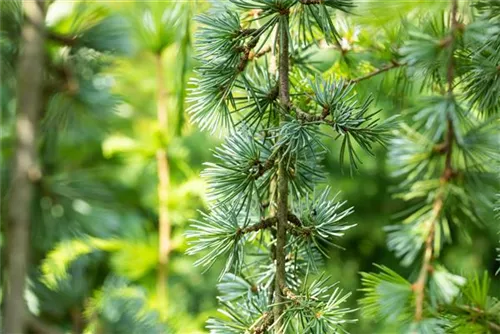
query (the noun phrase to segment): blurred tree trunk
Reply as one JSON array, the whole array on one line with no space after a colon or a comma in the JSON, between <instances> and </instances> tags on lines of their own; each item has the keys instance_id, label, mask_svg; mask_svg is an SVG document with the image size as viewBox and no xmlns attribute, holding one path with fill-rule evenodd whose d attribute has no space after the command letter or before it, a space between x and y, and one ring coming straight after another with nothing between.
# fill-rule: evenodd
<instances>
[{"instance_id":1,"label":"blurred tree trunk","mask_svg":"<svg viewBox=\"0 0 500 334\"><path fill-rule=\"evenodd\" d=\"M168 195L170 179L169 172L169 165L166 147L166 134L168 126L168 117L165 85L163 73L162 53L161 52L156 55L157 87L157 114L159 129L161 140L160 146L157 151L158 181L159 217L159 267L157 281L157 292L159 300L159 306L162 314L166 313L167 301L167 291L168 263L170 247L170 235L171 229L168 210Z\"/></svg>"},{"instance_id":2,"label":"blurred tree trunk","mask_svg":"<svg viewBox=\"0 0 500 334\"><path fill-rule=\"evenodd\" d=\"M39 180L41 176L40 170L37 166L37 130L40 118L44 49L44 31L39 27L44 27L45 11L45 5L43 0L23 1L23 7L26 17L22 32L21 50L18 63L16 129L16 141L13 162L12 177L9 192L6 247L6 282L3 293L4 299L3 333L16 334L24 332L27 324L27 318L24 294L29 254L29 246L31 211L33 190L33 182Z\"/></svg>"}]
</instances>

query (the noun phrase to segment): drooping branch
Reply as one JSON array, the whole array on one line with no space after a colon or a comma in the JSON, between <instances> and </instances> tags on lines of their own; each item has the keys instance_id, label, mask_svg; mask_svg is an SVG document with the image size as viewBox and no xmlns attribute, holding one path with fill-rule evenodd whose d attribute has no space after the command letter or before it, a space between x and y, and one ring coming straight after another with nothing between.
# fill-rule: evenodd
<instances>
[{"instance_id":1,"label":"drooping branch","mask_svg":"<svg viewBox=\"0 0 500 334\"><path fill-rule=\"evenodd\" d=\"M446 154L445 159L445 166L441 178L441 185L434 201L432 218L429 221L430 226L428 235L425 243L424 258L420 273L413 287L415 295L415 314L414 318L417 322L422 320L423 314L423 309L425 293L425 286L431 266L430 265L434 250L435 226L443 209L443 193L445 185L450 181L454 174L451 163L454 137L454 132L452 119L448 116L447 123L446 135L444 144L438 147L438 152ZM456 30L458 26L457 22L458 0L452 0L451 13L451 31L449 36L450 40L448 47L453 48ZM454 64L453 49L451 50L447 70L448 92L451 98L453 94Z\"/></svg>"},{"instance_id":2,"label":"drooping branch","mask_svg":"<svg viewBox=\"0 0 500 334\"><path fill-rule=\"evenodd\" d=\"M321 114L311 114L302 110L294 105L294 110L296 113L298 119L307 122L317 122L326 124L331 126L336 125L334 121L327 119L331 114L330 108L324 106ZM401 63L393 59L390 64L383 67L360 77L348 80L345 84L346 86L364 81L393 69L401 67L406 65L405 63Z\"/></svg>"}]
</instances>

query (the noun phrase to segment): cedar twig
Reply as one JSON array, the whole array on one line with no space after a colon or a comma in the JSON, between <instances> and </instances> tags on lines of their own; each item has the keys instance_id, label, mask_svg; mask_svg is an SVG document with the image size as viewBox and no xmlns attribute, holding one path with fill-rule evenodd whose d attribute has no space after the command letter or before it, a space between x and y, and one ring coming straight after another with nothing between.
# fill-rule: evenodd
<instances>
[{"instance_id":1,"label":"cedar twig","mask_svg":"<svg viewBox=\"0 0 500 334\"><path fill-rule=\"evenodd\" d=\"M298 119L307 122L322 122L328 125L334 126L335 122L326 119L331 114L330 107L326 106L323 106L323 109L320 115L310 114L301 110L297 107L294 108ZM383 67L358 78L351 79L347 81L345 85L355 84L373 77L386 72L392 69L402 67L406 65L405 63L401 63L395 60L391 60L391 64L384 66Z\"/></svg>"},{"instance_id":2,"label":"cedar twig","mask_svg":"<svg viewBox=\"0 0 500 334\"><path fill-rule=\"evenodd\" d=\"M405 65L394 60L390 62L392 63L391 64L381 67L381 68L374 71L363 76L350 80L350 83L359 83L359 82L373 77L377 75L388 71Z\"/></svg>"},{"instance_id":3,"label":"cedar twig","mask_svg":"<svg viewBox=\"0 0 500 334\"><path fill-rule=\"evenodd\" d=\"M254 232L268 228L269 228L276 224L278 218L274 217L268 217L270 218L263 219L259 222L255 224L239 229L238 232L240 234L244 234L252 232Z\"/></svg>"},{"instance_id":4,"label":"cedar twig","mask_svg":"<svg viewBox=\"0 0 500 334\"><path fill-rule=\"evenodd\" d=\"M413 287L415 295L415 314L414 318L417 322L422 320L423 314L423 308L425 292L425 285L427 281L428 274L433 253L433 246L435 231L435 225L443 208L443 188L455 174L452 168L452 152L454 137L454 132L452 120L449 116L447 119L447 131L444 144L438 148L440 153L445 153L445 166L441 178L441 184L438 195L436 197L433 208L433 214L430 223L429 233L425 243L424 260L417 280ZM458 0L452 0L451 17L451 24L450 41L447 46L453 48L455 35L458 25L457 20ZM454 63L453 52L450 52L450 57L447 70L448 93L451 97L453 93Z\"/></svg>"}]
</instances>

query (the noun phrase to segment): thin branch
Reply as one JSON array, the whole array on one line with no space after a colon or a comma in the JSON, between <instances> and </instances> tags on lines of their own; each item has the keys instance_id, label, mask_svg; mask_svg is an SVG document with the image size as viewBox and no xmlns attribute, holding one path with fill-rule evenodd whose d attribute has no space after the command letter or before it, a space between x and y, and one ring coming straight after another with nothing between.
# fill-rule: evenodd
<instances>
[{"instance_id":1,"label":"thin branch","mask_svg":"<svg viewBox=\"0 0 500 334\"><path fill-rule=\"evenodd\" d=\"M427 280L428 274L431 269L431 262L433 254L433 245L435 234L435 224L438 219L443 207L443 202L441 193L434 204L433 209L433 213L432 217L429 221L430 227L428 235L426 239L425 246L424 258L423 263L417 280L412 286L415 296L415 321L419 321L422 319L425 290L425 285Z\"/></svg>"},{"instance_id":2,"label":"thin branch","mask_svg":"<svg viewBox=\"0 0 500 334\"><path fill-rule=\"evenodd\" d=\"M474 313L483 316L487 315L488 314L484 310L477 307L474 307L466 305L456 305L457 308L465 312L470 313ZM500 324L498 324L492 321L486 320L485 321L485 322L490 329L500 333Z\"/></svg>"},{"instance_id":3,"label":"thin branch","mask_svg":"<svg viewBox=\"0 0 500 334\"><path fill-rule=\"evenodd\" d=\"M273 323L274 321L274 317L272 312L265 312L262 316L250 329L252 334L264 334Z\"/></svg>"},{"instance_id":4,"label":"thin branch","mask_svg":"<svg viewBox=\"0 0 500 334\"><path fill-rule=\"evenodd\" d=\"M237 65L237 69L239 72L243 72L243 71L251 58L250 59L251 50L257 45L259 38L258 36L257 36L253 38L244 46L243 46L241 50L243 53L241 56L239 64ZM251 30L253 29L248 29Z\"/></svg>"},{"instance_id":5,"label":"thin branch","mask_svg":"<svg viewBox=\"0 0 500 334\"><path fill-rule=\"evenodd\" d=\"M258 53L250 52L249 56L249 60L253 60L261 57L270 52L271 52L271 46L269 45L267 45L258 52L256 52Z\"/></svg>"},{"instance_id":6,"label":"thin branch","mask_svg":"<svg viewBox=\"0 0 500 334\"><path fill-rule=\"evenodd\" d=\"M330 108L324 107L321 114L319 115L310 114L301 110L300 108L294 107L296 114L298 119L307 122L321 122L331 126L335 125L335 122L326 119L330 114ZM400 63L395 60L392 60L390 65L385 66L372 72L360 77L352 79L346 82L345 85L355 84L368 79L395 68L397 68L407 65L404 63Z\"/></svg>"},{"instance_id":7,"label":"thin branch","mask_svg":"<svg viewBox=\"0 0 500 334\"><path fill-rule=\"evenodd\" d=\"M298 227L300 227L302 226L302 222L301 221L297 216L290 212L289 211L287 218L289 222Z\"/></svg>"},{"instance_id":8,"label":"thin branch","mask_svg":"<svg viewBox=\"0 0 500 334\"><path fill-rule=\"evenodd\" d=\"M287 286L283 285L282 284L281 289L286 298L295 303L296 304L300 304L299 296L295 295Z\"/></svg>"},{"instance_id":9,"label":"thin branch","mask_svg":"<svg viewBox=\"0 0 500 334\"><path fill-rule=\"evenodd\" d=\"M247 233L254 232L272 227L276 224L278 220L277 217L270 217L260 221L260 222L250 226L243 228L239 230L239 233L243 234Z\"/></svg>"},{"instance_id":10,"label":"thin branch","mask_svg":"<svg viewBox=\"0 0 500 334\"><path fill-rule=\"evenodd\" d=\"M348 82L353 83L359 83L359 82L364 80L369 79L380 74L399 67L405 66L407 64L402 64L394 60L392 60L390 65L383 66L383 67L365 75L351 80Z\"/></svg>"},{"instance_id":11,"label":"thin branch","mask_svg":"<svg viewBox=\"0 0 500 334\"><path fill-rule=\"evenodd\" d=\"M500 333L500 324L495 323L491 321L487 321L487 324L490 329L496 331L498 333Z\"/></svg>"},{"instance_id":12,"label":"thin branch","mask_svg":"<svg viewBox=\"0 0 500 334\"><path fill-rule=\"evenodd\" d=\"M417 280L413 287L415 295L415 315L414 317L417 322L422 320L425 290L425 285L427 281L428 274L431 268L430 264L433 254L433 245L435 233L435 226L440 214L443 209L443 188L455 174L452 168L452 152L454 137L454 132L452 120L449 116L447 119L447 131L445 141L443 145L439 145L438 152L446 154L445 161L445 167L441 179L441 185L433 206L433 214L429 222L431 224L428 236L425 243L424 260ZM454 48L454 43L455 33L458 26L457 22L458 0L452 0L451 17L451 27L449 47ZM453 93L454 63L453 52L450 52L450 57L447 70L448 93L451 97Z\"/></svg>"},{"instance_id":13,"label":"thin branch","mask_svg":"<svg viewBox=\"0 0 500 334\"><path fill-rule=\"evenodd\" d=\"M271 169L275 166L276 160L277 151L274 151L268 158L264 163L260 162L260 161L256 163L258 167L257 173L255 175L255 179L257 179L265 174L265 172L266 172Z\"/></svg>"}]
</instances>

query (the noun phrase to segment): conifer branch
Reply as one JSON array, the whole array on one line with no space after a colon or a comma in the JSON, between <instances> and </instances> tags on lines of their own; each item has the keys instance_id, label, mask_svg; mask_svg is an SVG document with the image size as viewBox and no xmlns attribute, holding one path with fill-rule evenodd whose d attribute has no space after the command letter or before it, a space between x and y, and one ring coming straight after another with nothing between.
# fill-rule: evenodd
<instances>
[{"instance_id":1,"label":"conifer branch","mask_svg":"<svg viewBox=\"0 0 500 334\"><path fill-rule=\"evenodd\" d=\"M252 232L257 232L257 231L269 228L275 225L277 221L277 217L270 217L260 221L260 222L241 229L238 232L238 234L244 234Z\"/></svg>"},{"instance_id":2,"label":"conifer branch","mask_svg":"<svg viewBox=\"0 0 500 334\"><path fill-rule=\"evenodd\" d=\"M264 334L273 323L274 321L274 317L272 312L265 312L263 315L255 325L255 328L253 325L250 329L252 334Z\"/></svg>"},{"instance_id":3,"label":"conifer branch","mask_svg":"<svg viewBox=\"0 0 500 334\"><path fill-rule=\"evenodd\" d=\"M425 290L425 285L427 281L429 271L432 269L430 263L432 259L433 253L433 245L435 233L435 225L438 219L443 207L443 201L440 193L434 204L433 209L433 213L432 217L429 221L430 228L426 239L423 264L420 271L417 281L413 284L412 288L414 292L415 296L415 321L419 322L422 320L424 300Z\"/></svg>"},{"instance_id":4,"label":"conifer branch","mask_svg":"<svg viewBox=\"0 0 500 334\"><path fill-rule=\"evenodd\" d=\"M262 176L269 170L271 169L275 166L276 160L275 158L277 154L277 151L274 151L268 158L265 162L257 162L258 169L256 174L255 174L254 178L257 179Z\"/></svg>"},{"instance_id":5,"label":"conifer branch","mask_svg":"<svg viewBox=\"0 0 500 334\"><path fill-rule=\"evenodd\" d=\"M401 63L394 59L390 61L391 63L360 77L348 80L343 85L346 89L349 85L356 84L362 81L367 80L380 74L384 73L393 69L401 67L406 66L406 63ZM307 122L322 122L326 124L332 126L336 124L332 121L326 119L330 115L330 109L324 106L321 114L317 115L312 114L305 112L297 107L294 107L298 119Z\"/></svg>"},{"instance_id":6,"label":"conifer branch","mask_svg":"<svg viewBox=\"0 0 500 334\"><path fill-rule=\"evenodd\" d=\"M399 67L401 67L407 65L403 63L399 63L399 62L395 60L391 60L391 64L384 66L365 75L354 79L352 79L348 82L353 83L358 83L364 80L366 80L385 72L386 72Z\"/></svg>"},{"instance_id":7,"label":"conifer branch","mask_svg":"<svg viewBox=\"0 0 500 334\"><path fill-rule=\"evenodd\" d=\"M438 148L439 152L445 152L445 166L441 178L441 186L436 197L433 207L433 213L430 225L429 233L425 243L424 260L417 280L413 287L415 295L415 321L418 322L422 320L424 300L425 290L425 285L427 281L428 274L431 269L430 263L433 255L433 246L435 234L435 226L443 209L443 186L447 184L454 174L451 163L454 134L452 119L448 115L447 120L447 129L445 143ZM454 39L457 26L457 22L458 0L452 0L451 17L451 26L449 47L454 48ZM451 97L453 93L454 65L454 57L452 48L450 55L447 71L448 93Z\"/></svg>"},{"instance_id":8,"label":"conifer branch","mask_svg":"<svg viewBox=\"0 0 500 334\"><path fill-rule=\"evenodd\" d=\"M243 53L241 56L240 61L237 67L238 72L243 72L243 71L248 63L249 60L251 60L251 52L253 48L257 45L259 38L258 36L253 38L244 46L243 47L241 51Z\"/></svg>"},{"instance_id":9,"label":"conifer branch","mask_svg":"<svg viewBox=\"0 0 500 334\"><path fill-rule=\"evenodd\" d=\"M251 52L249 56L249 60L254 60L263 56L270 52L271 52L271 46L269 45L267 45L259 51L255 53L253 52Z\"/></svg>"},{"instance_id":10,"label":"conifer branch","mask_svg":"<svg viewBox=\"0 0 500 334\"><path fill-rule=\"evenodd\" d=\"M299 227L302 226L302 222L300 220L297 216L290 212L289 212L287 217L288 221L294 225Z\"/></svg>"},{"instance_id":11,"label":"conifer branch","mask_svg":"<svg viewBox=\"0 0 500 334\"><path fill-rule=\"evenodd\" d=\"M475 307L467 305L456 305L456 307L462 311L478 316L483 316L487 313L484 310L477 307ZM498 333L500 333L500 324L498 324L492 321L487 320L486 323L489 328L494 331Z\"/></svg>"}]
</instances>

